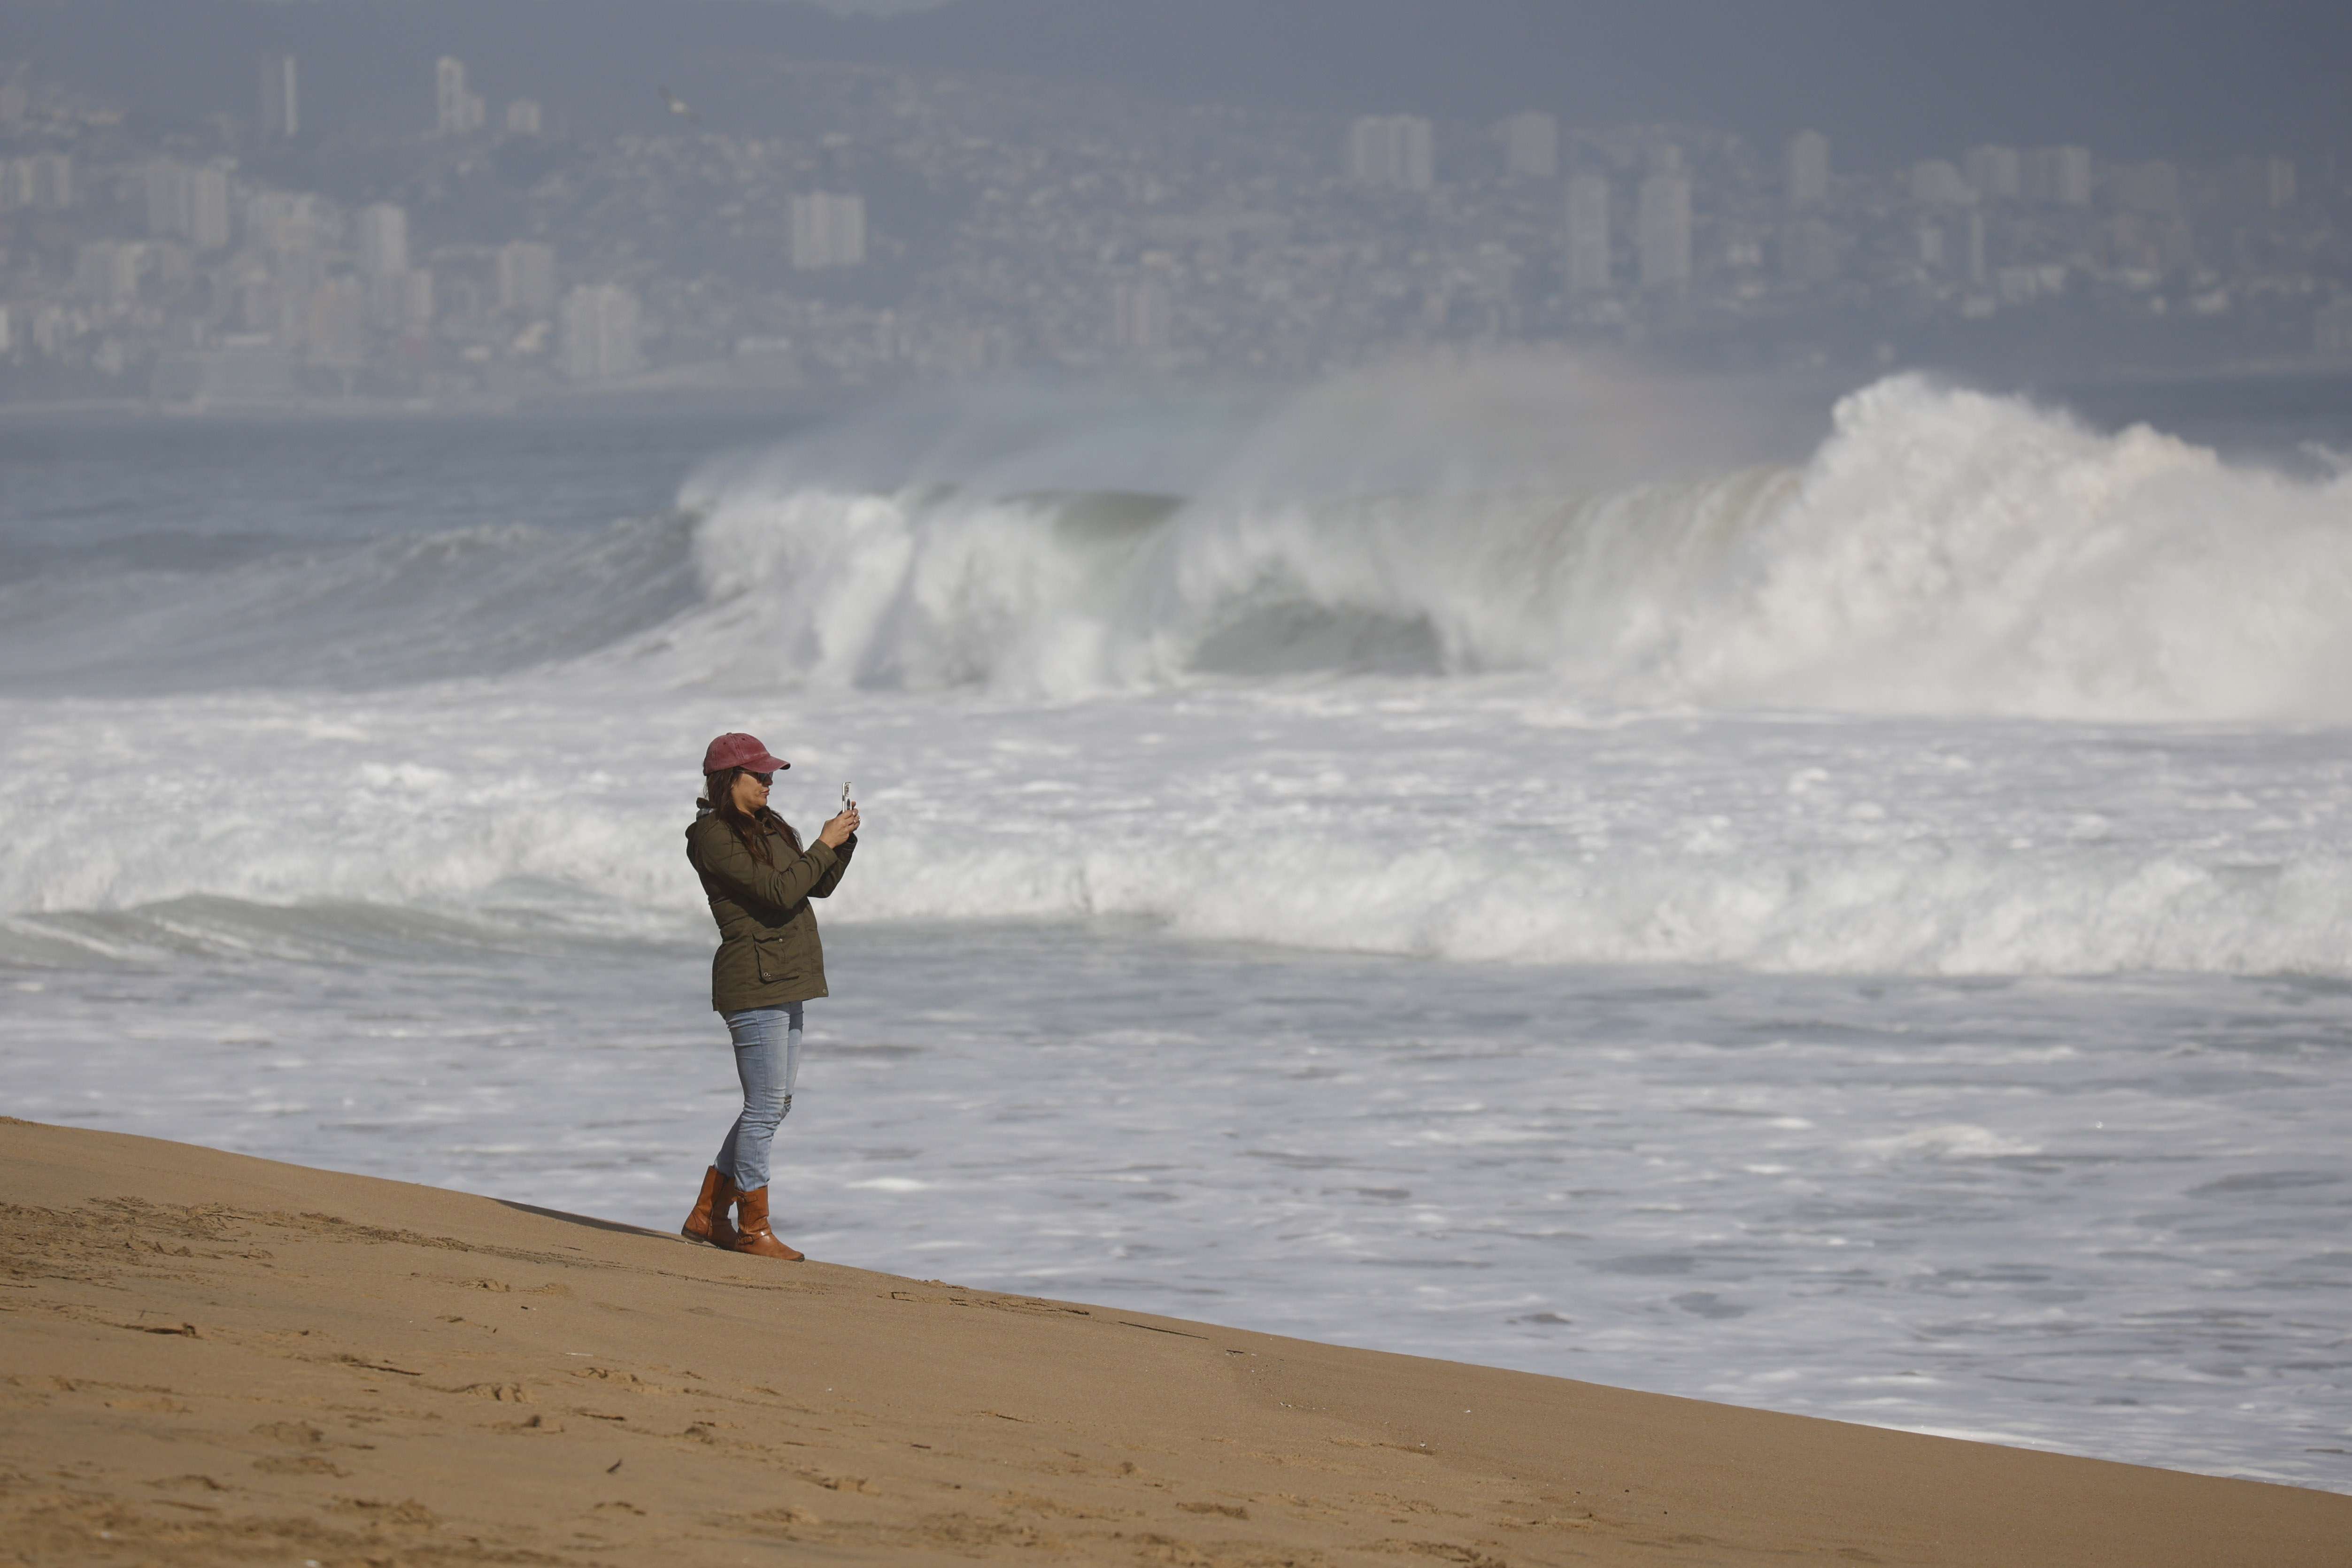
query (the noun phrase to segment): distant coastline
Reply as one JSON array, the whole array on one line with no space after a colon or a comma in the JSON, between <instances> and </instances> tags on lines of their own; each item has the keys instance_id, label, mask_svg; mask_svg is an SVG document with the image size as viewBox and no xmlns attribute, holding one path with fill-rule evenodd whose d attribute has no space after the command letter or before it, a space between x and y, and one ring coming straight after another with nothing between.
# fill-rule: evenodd
<instances>
[{"instance_id":1,"label":"distant coastline","mask_svg":"<svg viewBox=\"0 0 2352 1568\"><path fill-rule=\"evenodd\" d=\"M245 402L173 401L150 397L0 401L0 423L30 424L52 422L281 423L503 419L678 417L772 413L802 420L896 396L939 390L953 384L903 379L875 382L751 386L671 371L627 383L466 398L353 396ZM2352 406L2352 361L2284 357L2195 367L2121 366L2004 379L1933 366L1911 367L1925 374L1999 393L2063 402L2148 390L2343 392L2343 406ZM1765 382L1826 398L1876 379L1864 372L1794 370L1691 371L1692 378ZM1204 375L1173 380L1223 385L1229 378Z\"/></svg>"}]
</instances>

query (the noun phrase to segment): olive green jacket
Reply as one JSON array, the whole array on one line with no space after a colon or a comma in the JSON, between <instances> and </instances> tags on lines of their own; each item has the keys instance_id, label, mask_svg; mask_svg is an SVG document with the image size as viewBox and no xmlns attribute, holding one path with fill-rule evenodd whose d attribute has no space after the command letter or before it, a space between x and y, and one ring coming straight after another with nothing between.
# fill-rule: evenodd
<instances>
[{"instance_id":1,"label":"olive green jacket","mask_svg":"<svg viewBox=\"0 0 2352 1568\"><path fill-rule=\"evenodd\" d=\"M707 811L686 830L688 855L700 878L722 938L712 966L712 1007L721 1012L779 1007L827 995L821 942L809 899L828 896L838 884L855 851L854 836L836 850L818 841L803 849L796 833L772 811L764 810L759 813L772 866L755 858L729 823Z\"/></svg>"}]
</instances>

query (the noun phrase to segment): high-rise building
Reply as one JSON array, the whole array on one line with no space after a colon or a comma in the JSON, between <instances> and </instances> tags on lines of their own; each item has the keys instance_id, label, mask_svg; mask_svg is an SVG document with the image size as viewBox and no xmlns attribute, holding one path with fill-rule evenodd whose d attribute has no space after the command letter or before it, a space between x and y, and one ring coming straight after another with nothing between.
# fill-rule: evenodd
<instances>
[{"instance_id":1,"label":"high-rise building","mask_svg":"<svg viewBox=\"0 0 2352 1568\"><path fill-rule=\"evenodd\" d=\"M1392 161L1390 151L1391 131L1388 117L1360 116L1351 121L1343 148L1343 159L1346 177L1351 182L1363 184L1382 184L1388 183L1388 171Z\"/></svg>"},{"instance_id":2,"label":"high-rise building","mask_svg":"<svg viewBox=\"0 0 2352 1568\"><path fill-rule=\"evenodd\" d=\"M2092 156L2088 149L2079 146L2055 146L2031 150L2021 158L2021 192L2028 200L2064 205L2085 205L2091 201L2093 176Z\"/></svg>"},{"instance_id":3,"label":"high-rise building","mask_svg":"<svg viewBox=\"0 0 2352 1568\"><path fill-rule=\"evenodd\" d=\"M35 203L38 205L54 209L64 209L75 206L77 196L74 164L70 154L59 152L35 154L33 158Z\"/></svg>"},{"instance_id":4,"label":"high-rise building","mask_svg":"<svg viewBox=\"0 0 2352 1568\"><path fill-rule=\"evenodd\" d=\"M155 236L181 236L189 239L198 251L218 250L230 243L229 187L226 171L217 165L191 166L170 161L159 161L149 165L145 172L147 232Z\"/></svg>"},{"instance_id":5,"label":"high-rise building","mask_svg":"<svg viewBox=\"0 0 2352 1568\"><path fill-rule=\"evenodd\" d=\"M356 218L357 265L367 293L367 316L378 328L405 336L409 309L410 272L407 220L404 209L390 203L376 203L362 209ZM430 280L425 281L429 302Z\"/></svg>"},{"instance_id":6,"label":"high-rise building","mask_svg":"<svg viewBox=\"0 0 2352 1568\"><path fill-rule=\"evenodd\" d=\"M2296 166L2290 159L2273 155L2258 160L2262 189L2268 204L2274 209L2294 205L2297 193Z\"/></svg>"},{"instance_id":7,"label":"high-rise building","mask_svg":"<svg viewBox=\"0 0 2352 1568\"><path fill-rule=\"evenodd\" d=\"M1172 306L1169 289L1163 278L1149 275L1116 284L1113 299L1112 340L1116 348L1139 353L1160 352L1169 348L1172 330Z\"/></svg>"},{"instance_id":8,"label":"high-rise building","mask_svg":"<svg viewBox=\"0 0 2352 1568\"><path fill-rule=\"evenodd\" d=\"M790 262L797 271L862 266L866 250L866 218L863 196L818 192L793 195L790 205Z\"/></svg>"},{"instance_id":9,"label":"high-rise building","mask_svg":"<svg viewBox=\"0 0 2352 1568\"><path fill-rule=\"evenodd\" d=\"M1350 124L1345 151L1348 178L1359 183L1412 191L1427 191L1434 185L1433 126L1427 119L1412 115L1360 116Z\"/></svg>"},{"instance_id":10,"label":"high-rise building","mask_svg":"<svg viewBox=\"0 0 2352 1568\"><path fill-rule=\"evenodd\" d=\"M372 281L393 277L408 270L408 238L406 213L399 205L379 202L362 209L358 215L358 262L362 276Z\"/></svg>"},{"instance_id":11,"label":"high-rise building","mask_svg":"<svg viewBox=\"0 0 2352 1568\"><path fill-rule=\"evenodd\" d=\"M480 130L485 123L486 107L480 95L468 89L466 67L460 59L445 56L436 62L436 131L442 135L460 135Z\"/></svg>"},{"instance_id":12,"label":"high-rise building","mask_svg":"<svg viewBox=\"0 0 2352 1568\"><path fill-rule=\"evenodd\" d=\"M355 370L366 358L367 295L359 278L344 276L320 281L309 294L302 334L311 363L345 371Z\"/></svg>"},{"instance_id":13,"label":"high-rise building","mask_svg":"<svg viewBox=\"0 0 2352 1568\"><path fill-rule=\"evenodd\" d=\"M412 340L423 339L430 329L435 315L434 275L428 268L413 268L398 275L396 281L399 292L394 325L402 337Z\"/></svg>"},{"instance_id":14,"label":"high-rise building","mask_svg":"<svg viewBox=\"0 0 2352 1568\"><path fill-rule=\"evenodd\" d=\"M457 57L444 56L436 62L436 131L445 136L464 131L466 99L468 94L464 63Z\"/></svg>"},{"instance_id":15,"label":"high-rise building","mask_svg":"<svg viewBox=\"0 0 2352 1568\"><path fill-rule=\"evenodd\" d=\"M298 136L300 121L297 59L289 52L265 55L259 62L258 121L261 135L268 140L287 141Z\"/></svg>"},{"instance_id":16,"label":"high-rise building","mask_svg":"<svg viewBox=\"0 0 2352 1568\"><path fill-rule=\"evenodd\" d=\"M1785 195L1790 206L1801 208L1825 204L1828 199L1830 170L1830 144L1827 137L1817 131L1802 130L1792 135L1786 144L1784 158Z\"/></svg>"},{"instance_id":17,"label":"high-rise building","mask_svg":"<svg viewBox=\"0 0 2352 1568\"><path fill-rule=\"evenodd\" d=\"M1930 272L1941 272L1946 261L1946 235L1942 224L1934 218L1923 217L1916 225L1915 238L1917 256L1922 267Z\"/></svg>"},{"instance_id":18,"label":"high-rise building","mask_svg":"<svg viewBox=\"0 0 2352 1568\"><path fill-rule=\"evenodd\" d=\"M231 240L231 193L227 169L216 164L206 164L190 171L188 188L188 226L185 234L198 251L225 249Z\"/></svg>"},{"instance_id":19,"label":"high-rise building","mask_svg":"<svg viewBox=\"0 0 2352 1568\"><path fill-rule=\"evenodd\" d=\"M2227 178L2227 193L2239 204L2261 210L2275 211L2294 204L2297 192L2296 169L2293 161L2282 156L2273 155L2242 159L2231 166Z\"/></svg>"},{"instance_id":20,"label":"high-rise building","mask_svg":"<svg viewBox=\"0 0 2352 1568\"><path fill-rule=\"evenodd\" d=\"M1565 225L1567 283L1574 292L1605 292L1612 285L1611 183L1604 175L1585 170L1571 176L1567 184Z\"/></svg>"},{"instance_id":21,"label":"high-rise building","mask_svg":"<svg viewBox=\"0 0 2352 1568\"><path fill-rule=\"evenodd\" d=\"M1513 176L1544 180L1557 179L1559 167L1559 126L1555 116L1538 111L1526 111L1511 117L1500 127L1504 147L1506 172Z\"/></svg>"},{"instance_id":22,"label":"high-rise building","mask_svg":"<svg viewBox=\"0 0 2352 1568\"><path fill-rule=\"evenodd\" d=\"M2094 179L2093 156L2088 148L2078 146L2063 146L2054 150L2054 199L2063 204L2085 205L2092 200Z\"/></svg>"},{"instance_id":23,"label":"high-rise building","mask_svg":"<svg viewBox=\"0 0 2352 1568\"><path fill-rule=\"evenodd\" d=\"M2021 161L2018 149L2010 146L1984 145L1969 149L1965 155L1963 167L1966 179L1980 201L2015 200L2022 194Z\"/></svg>"},{"instance_id":24,"label":"high-rise building","mask_svg":"<svg viewBox=\"0 0 2352 1568\"><path fill-rule=\"evenodd\" d=\"M0 207L32 207L59 209L73 206L75 198L74 169L70 153L54 152L37 153L8 161L4 168L7 178L0 183Z\"/></svg>"},{"instance_id":25,"label":"high-rise building","mask_svg":"<svg viewBox=\"0 0 2352 1568\"><path fill-rule=\"evenodd\" d=\"M1675 156L1662 161L1662 166L1643 181L1640 188L1636 218L1636 238L1642 286L1646 289L1685 286L1692 277L1692 182Z\"/></svg>"},{"instance_id":26,"label":"high-rise building","mask_svg":"<svg viewBox=\"0 0 2352 1568\"><path fill-rule=\"evenodd\" d=\"M1910 185L1912 202L1923 205L1964 205L1974 199L1974 192L1957 166L1947 161L1930 160L1916 163L1911 170Z\"/></svg>"},{"instance_id":27,"label":"high-rise building","mask_svg":"<svg viewBox=\"0 0 2352 1568\"><path fill-rule=\"evenodd\" d=\"M501 247L498 254L499 308L519 313L531 319L548 319L553 315L557 298L553 247L541 242L515 241Z\"/></svg>"},{"instance_id":28,"label":"high-rise building","mask_svg":"<svg viewBox=\"0 0 2352 1568\"><path fill-rule=\"evenodd\" d=\"M577 287L563 298L561 314L561 361L566 374L578 382L605 380L634 374L640 367L638 304L633 293L614 284Z\"/></svg>"},{"instance_id":29,"label":"high-rise building","mask_svg":"<svg viewBox=\"0 0 2352 1568\"><path fill-rule=\"evenodd\" d=\"M508 104L505 115L505 129L509 135L536 137L542 133L542 113L541 105L534 99L518 99Z\"/></svg>"}]
</instances>

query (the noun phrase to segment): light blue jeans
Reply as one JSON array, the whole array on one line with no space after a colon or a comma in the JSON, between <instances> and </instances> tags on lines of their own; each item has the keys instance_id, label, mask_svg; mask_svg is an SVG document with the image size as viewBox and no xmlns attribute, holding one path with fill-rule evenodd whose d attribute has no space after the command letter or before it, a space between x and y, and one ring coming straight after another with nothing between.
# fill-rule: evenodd
<instances>
[{"instance_id":1,"label":"light blue jeans","mask_svg":"<svg viewBox=\"0 0 2352 1568\"><path fill-rule=\"evenodd\" d=\"M722 1015L730 1031L745 1104L713 1163L742 1191L753 1191L769 1186L771 1147L777 1129L790 1111L802 1044L803 1004L793 1003L782 1008L742 1009Z\"/></svg>"}]
</instances>

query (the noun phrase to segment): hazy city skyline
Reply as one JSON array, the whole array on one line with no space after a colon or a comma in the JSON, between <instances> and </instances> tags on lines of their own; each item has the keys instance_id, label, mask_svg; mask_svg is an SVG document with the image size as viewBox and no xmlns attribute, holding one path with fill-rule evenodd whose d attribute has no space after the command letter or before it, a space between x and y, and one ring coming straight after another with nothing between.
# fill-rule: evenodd
<instances>
[{"instance_id":1,"label":"hazy city skyline","mask_svg":"<svg viewBox=\"0 0 2352 1568\"><path fill-rule=\"evenodd\" d=\"M758 55L998 72L1115 86L1182 101L1491 117L1534 106L1585 122L1686 120L1773 137L1807 126L1903 160L1955 141L2088 141L2126 156L2198 156L2281 148L2316 157L2348 133L2336 63L2352 56L2352 11L2315 4L2186 5L2153 13L2116 0L1994 1L1965 7L1887 7L1842 0L1777 0L1730 7L1699 0L1628 0L1540 5L1523 0L1200 0L1181 9L1106 0L959 0L930 7L820 5L806 0L82 0L71 5L10 0L0 5L0 54L134 99L160 122L198 120L221 109L210 83L232 68L248 81L262 51L281 47L307 57L312 83L301 115L314 133L396 130L408 91L402 74L454 54L488 78L536 76L543 100L578 127L610 132L660 124L656 81L707 100L709 115L748 133L775 129L774 110L739 68Z\"/></svg>"},{"instance_id":2,"label":"hazy city skyline","mask_svg":"<svg viewBox=\"0 0 2352 1568\"><path fill-rule=\"evenodd\" d=\"M114 49L82 75L38 47L0 57L0 398L273 404L319 395L489 406L598 389L774 396L1037 368L1296 379L1396 354L1469 348L1599 349L1690 369L1860 376L1911 364L1982 377L2278 370L2352 357L2352 201L2334 144L2156 148L2034 132L2033 115L1929 144L1842 133L1836 110L1759 133L1727 118L1606 116L1560 85L1585 55L1559 48L1546 89L1521 93L1501 70L1470 113L1425 111L1409 93L1357 86L1344 101L1230 102L1124 91L1074 64L1064 78L779 55L595 57L629 78L600 99L564 60L643 8L609 0L504 0L480 15L539 20L549 47L526 61L470 48L486 35L425 0L270 6L187 0L240 24L182 56L167 37ZM1050 0L964 0L923 16L823 23L884 56L955 18L1035 16ZM1381 25L1384 47L1410 42L1421 11L1382 0L1322 38L1335 69ZM377 49L372 110L337 87L338 52L394 20L406 41ZM706 0L679 15L746 29L785 10ZM189 114L121 88L132 65L166 74ZM1268 13L1275 30L1322 14L1299 0ZM1471 42L1507 7L1468 12Z\"/></svg>"}]
</instances>

